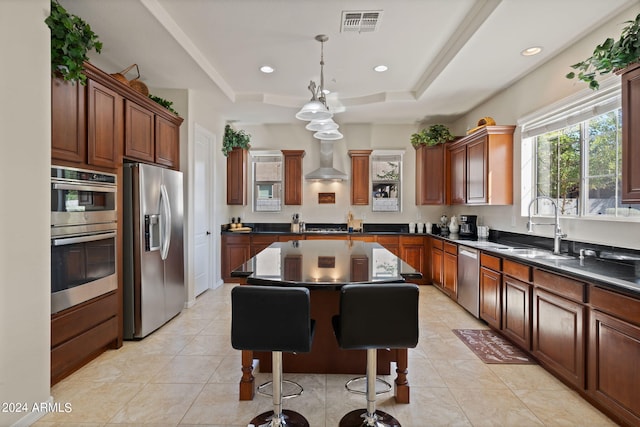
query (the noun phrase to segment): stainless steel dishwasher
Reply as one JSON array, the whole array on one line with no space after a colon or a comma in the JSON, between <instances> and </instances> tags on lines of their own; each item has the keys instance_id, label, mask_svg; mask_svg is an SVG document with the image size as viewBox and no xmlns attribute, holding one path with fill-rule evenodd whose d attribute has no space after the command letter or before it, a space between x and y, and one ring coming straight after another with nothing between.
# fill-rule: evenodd
<instances>
[{"instance_id":1,"label":"stainless steel dishwasher","mask_svg":"<svg viewBox=\"0 0 640 427\"><path fill-rule=\"evenodd\" d=\"M479 272L480 268L479 259L479 250L464 246L459 246L458 251L458 277L457 302L477 318L479 318Z\"/></svg>"}]
</instances>

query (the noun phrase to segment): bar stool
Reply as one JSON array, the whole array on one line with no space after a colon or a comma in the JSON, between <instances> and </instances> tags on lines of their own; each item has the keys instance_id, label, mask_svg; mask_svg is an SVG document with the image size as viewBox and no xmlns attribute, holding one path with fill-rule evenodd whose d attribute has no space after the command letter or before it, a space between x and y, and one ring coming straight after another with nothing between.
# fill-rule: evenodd
<instances>
[{"instance_id":1,"label":"bar stool","mask_svg":"<svg viewBox=\"0 0 640 427\"><path fill-rule=\"evenodd\" d=\"M340 301L340 313L332 319L334 330L340 349L367 349L366 386L367 408L354 410L345 415L340 422L339 427L364 426L401 426L392 415L376 409L376 392L377 350L388 348L414 348L418 342L418 302L419 290L417 285L408 283L397 283L393 284L358 284L346 285L341 288Z\"/></svg>"},{"instance_id":2,"label":"bar stool","mask_svg":"<svg viewBox=\"0 0 640 427\"><path fill-rule=\"evenodd\" d=\"M310 298L309 289L302 287L286 287L241 285L233 288L231 292L232 308L231 333L232 348L239 350L268 351L272 352L273 410L262 413L251 420L250 425L257 426L274 426L308 427L309 423L302 415L296 412L282 409L283 396L282 391L282 352L310 352L315 328L315 321L310 318Z\"/></svg>"}]
</instances>

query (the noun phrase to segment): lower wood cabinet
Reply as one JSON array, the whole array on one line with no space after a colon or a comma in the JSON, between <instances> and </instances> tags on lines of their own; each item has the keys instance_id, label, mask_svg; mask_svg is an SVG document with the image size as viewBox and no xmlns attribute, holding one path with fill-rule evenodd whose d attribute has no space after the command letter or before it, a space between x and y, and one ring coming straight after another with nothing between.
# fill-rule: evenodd
<instances>
[{"instance_id":1,"label":"lower wood cabinet","mask_svg":"<svg viewBox=\"0 0 640 427\"><path fill-rule=\"evenodd\" d=\"M223 234L221 241L221 245L222 249L221 254L221 271L222 279L226 282L239 282L239 279L231 277L231 272L238 267L250 259L251 244L249 235L233 235Z\"/></svg>"},{"instance_id":2,"label":"lower wood cabinet","mask_svg":"<svg viewBox=\"0 0 640 427\"><path fill-rule=\"evenodd\" d=\"M109 348L116 348L118 344L119 331L118 312L119 302L116 291L110 293L51 316L51 385L55 384Z\"/></svg>"},{"instance_id":3,"label":"lower wood cabinet","mask_svg":"<svg viewBox=\"0 0 640 427\"><path fill-rule=\"evenodd\" d=\"M502 325L502 286L501 259L493 256L482 253L481 258L480 283L480 305L479 312L480 318L496 329L501 329Z\"/></svg>"},{"instance_id":4,"label":"lower wood cabinet","mask_svg":"<svg viewBox=\"0 0 640 427\"><path fill-rule=\"evenodd\" d=\"M385 235L377 235L376 238L376 242L378 243L395 255L399 257L400 253L399 236Z\"/></svg>"},{"instance_id":5,"label":"lower wood cabinet","mask_svg":"<svg viewBox=\"0 0 640 427\"><path fill-rule=\"evenodd\" d=\"M458 267L457 260L457 245L446 242L444 242L442 288L448 296L454 300L457 300L457 271Z\"/></svg>"},{"instance_id":6,"label":"lower wood cabinet","mask_svg":"<svg viewBox=\"0 0 640 427\"><path fill-rule=\"evenodd\" d=\"M531 267L505 259L503 263L502 321L502 333L519 346L527 351L531 351L531 302L532 286L529 282L531 279Z\"/></svg>"},{"instance_id":7,"label":"lower wood cabinet","mask_svg":"<svg viewBox=\"0 0 640 427\"><path fill-rule=\"evenodd\" d=\"M399 240L400 246L400 258L416 270L422 273L423 278L419 280L415 280L415 283L421 284L425 284L429 282L428 278L429 276L428 264L426 258L426 252L427 246L425 241L426 237L422 236L411 236L401 235Z\"/></svg>"},{"instance_id":8,"label":"lower wood cabinet","mask_svg":"<svg viewBox=\"0 0 640 427\"><path fill-rule=\"evenodd\" d=\"M533 298L532 353L545 367L580 389L585 388L585 343L584 336L585 306L581 304L542 289L535 286L533 293Z\"/></svg>"},{"instance_id":9,"label":"lower wood cabinet","mask_svg":"<svg viewBox=\"0 0 640 427\"><path fill-rule=\"evenodd\" d=\"M592 285L590 291L589 331L588 338L588 395L598 403L604 406L613 417L621 424L633 426L640 426L640 370L637 365L640 360L640 299L627 297Z\"/></svg>"},{"instance_id":10,"label":"lower wood cabinet","mask_svg":"<svg viewBox=\"0 0 640 427\"><path fill-rule=\"evenodd\" d=\"M443 241L439 239L431 238L431 273L430 277L431 279L431 283L443 290L443 285L444 277L443 272L444 260Z\"/></svg>"},{"instance_id":11,"label":"lower wood cabinet","mask_svg":"<svg viewBox=\"0 0 640 427\"><path fill-rule=\"evenodd\" d=\"M271 235L252 235L250 241L250 253L251 257L253 257L273 243L279 241L278 235L273 234Z\"/></svg>"}]
</instances>

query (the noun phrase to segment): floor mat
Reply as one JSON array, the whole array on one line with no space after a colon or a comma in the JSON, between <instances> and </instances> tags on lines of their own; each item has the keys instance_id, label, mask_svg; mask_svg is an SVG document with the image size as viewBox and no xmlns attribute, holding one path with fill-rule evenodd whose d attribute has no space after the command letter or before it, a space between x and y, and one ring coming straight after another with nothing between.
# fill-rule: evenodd
<instances>
[{"instance_id":1,"label":"floor mat","mask_svg":"<svg viewBox=\"0 0 640 427\"><path fill-rule=\"evenodd\" d=\"M485 363L490 364L535 364L536 362L521 350L505 339L496 334L490 330L464 329L453 329L452 331Z\"/></svg>"}]
</instances>

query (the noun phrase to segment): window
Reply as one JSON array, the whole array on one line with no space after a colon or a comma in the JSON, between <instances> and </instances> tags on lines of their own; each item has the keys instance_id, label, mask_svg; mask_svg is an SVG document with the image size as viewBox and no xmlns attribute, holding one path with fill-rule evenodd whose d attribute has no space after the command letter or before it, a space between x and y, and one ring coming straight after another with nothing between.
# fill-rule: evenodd
<instances>
[{"instance_id":1,"label":"window","mask_svg":"<svg viewBox=\"0 0 640 427\"><path fill-rule=\"evenodd\" d=\"M577 99L572 106L561 108L556 113L538 118L523 125L523 214L528 214L525 209L533 198L539 196L549 197L555 201L560 215L579 217L607 217L611 218L640 217L640 204L621 204L622 156L622 114L620 106L619 86L612 86L605 89L605 93L591 94L585 99ZM534 213L542 215L553 215L552 205L543 200L536 204ZM530 188L529 195L525 193Z\"/></svg>"},{"instance_id":2,"label":"window","mask_svg":"<svg viewBox=\"0 0 640 427\"><path fill-rule=\"evenodd\" d=\"M282 178L283 162L281 153L277 152L263 151L251 152L253 169L253 191L254 211L259 212L277 212L281 210L282 200Z\"/></svg>"},{"instance_id":3,"label":"window","mask_svg":"<svg viewBox=\"0 0 640 427\"><path fill-rule=\"evenodd\" d=\"M374 150L371 155L372 189L372 211L376 211L397 212L401 210L401 190L402 162L403 152L391 150Z\"/></svg>"}]
</instances>

